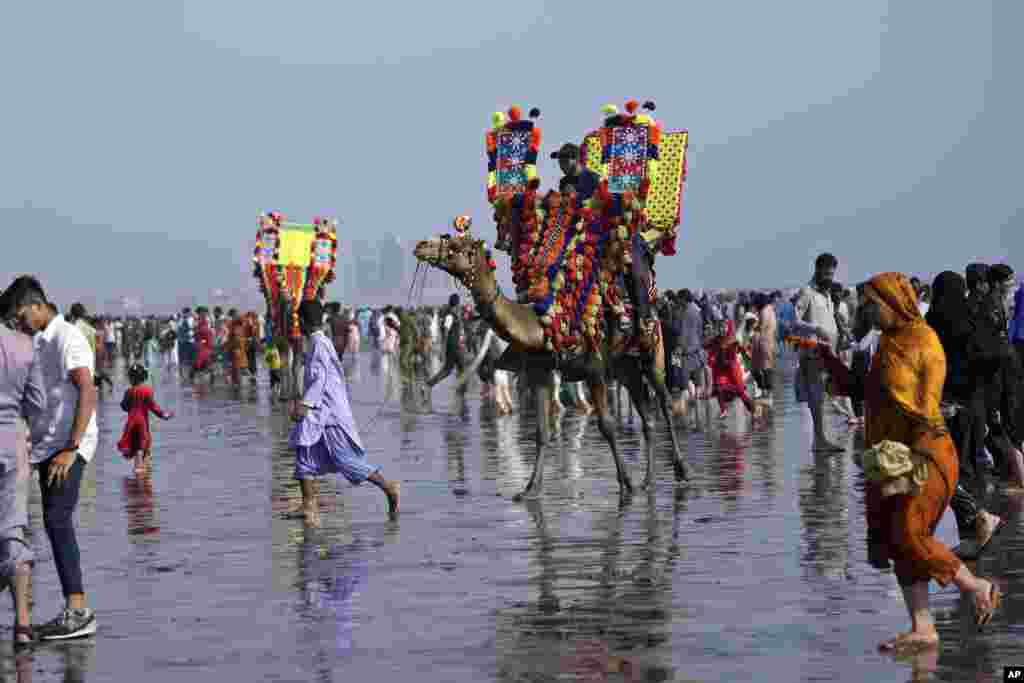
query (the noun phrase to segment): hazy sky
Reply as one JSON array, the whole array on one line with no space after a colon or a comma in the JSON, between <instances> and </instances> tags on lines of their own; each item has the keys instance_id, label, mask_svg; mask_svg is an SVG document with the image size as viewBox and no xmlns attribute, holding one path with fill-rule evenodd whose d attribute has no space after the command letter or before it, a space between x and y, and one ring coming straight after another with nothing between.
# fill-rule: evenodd
<instances>
[{"instance_id":1,"label":"hazy sky","mask_svg":"<svg viewBox=\"0 0 1024 683\"><path fill-rule=\"evenodd\" d=\"M795 284L807 279L814 254L826 248L840 256L840 278L852 281L882 270L930 273L976 260L1013 259L1024 245L1020 176L1022 103L1019 75L1024 4L1014 0L951 2L935 0L794 0L734 2L649 2L627 9L624 3L523 0L510 6L479 2L196 0L150 3L4 2L2 6L4 83L0 227L8 242L0 254L0 275L37 272L58 302L78 297L96 303L128 295L157 306L222 288L256 291L248 268L258 211L273 208L306 222L317 214L337 215L353 235L395 234L404 239L427 237L445 228L454 214L469 211L485 238L495 236L486 203L483 134L492 111L514 103L541 108L545 140L541 173L546 187L558 182L549 152L599 125L602 103L654 99L665 128L691 131L690 170L679 255L656 263L662 287L747 287Z\"/></svg>"}]
</instances>

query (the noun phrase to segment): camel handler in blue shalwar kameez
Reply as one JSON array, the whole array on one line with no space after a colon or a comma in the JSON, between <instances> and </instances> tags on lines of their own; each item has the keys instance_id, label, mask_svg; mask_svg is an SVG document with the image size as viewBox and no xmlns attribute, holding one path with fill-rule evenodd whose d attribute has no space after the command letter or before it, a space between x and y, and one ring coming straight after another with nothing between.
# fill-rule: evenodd
<instances>
[{"instance_id":1,"label":"camel handler in blue shalwar kameez","mask_svg":"<svg viewBox=\"0 0 1024 683\"><path fill-rule=\"evenodd\" d=\"M304 301L298 309L302 334L310 341L304 364L304 394L293 401L290 412L295 424L289 436L289 445L296 451L295 479L301 483L305 520L311 526L319 526L319 477L340 473L355 486L369 480L387 495L389 516L394 520L399 510L399 482L383 479L379 469L367 462L364 448L360 439L349 402L341 363L331 341L322 330L323 310L318 301Z\"/></svg>"}]
</instances>

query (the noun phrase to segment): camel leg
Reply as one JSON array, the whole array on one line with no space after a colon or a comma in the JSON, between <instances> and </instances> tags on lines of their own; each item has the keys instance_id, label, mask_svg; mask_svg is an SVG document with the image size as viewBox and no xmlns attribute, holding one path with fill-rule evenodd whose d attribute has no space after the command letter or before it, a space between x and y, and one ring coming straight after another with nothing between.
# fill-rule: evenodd
<instances>
[{"instance_id":1,"label":"camel leg","mask_svg":"<svg viewBox=\"0 0 1024 683\"><path fill-rule=\"evenodd\" d=\"M587 383L590 390L600 432L610 447L617 472L617 477L620 488L620 494L631 494L633 489L632 483L619 454L616 441L614 425L610 417L608 384L604 379L589 379Z\"/></svg>"},{"instance_id":2,"label":"camel leg","mask_svg":"<svg viewBox=\"0 0 1024 683\"><path fill-rule=\"evenodd\" d=\"M520 501L527 497L534 497L539 495L542 489L543 481L543 464L546 447L550 439L549 411L551 407L553 388L553 379L551 374L547 372L527 372L528 385L532 390L536 403L537 420L536 433L537 455L533 471L525 489L514 497L514 501Z\"/></svg>"},{"instance_id":3,"label":"camel leg","mask_svg":"<svg viewBox=\"0 0 1024 683\"><path fill-rule=\"evenodd\" d=\"M640 369L631 365L623 366L623 372L626 383L628 394L640 418L644 441L646 460L646 474L641 488L646 489L653 484L655 476L654 471L654 451L650 415L650 406Z\"/></svg>"},{"instance_id":4,"label":"camel leg","mask_svg":"<svg viewBox=\"0 0 1024 683\"><path fill-rule=\"evenodd\" d=\"M681 455L670 403L670 398L663 372L659 372L657 367L645 366L647 379L655 394L655 399L660 406L667 424L673 451L675 476L677 481L684 481L688 479L688 475L685 463ZM651 474L652 466L648 463L649 474ZM645 439L647 432L645 430Z\"/></svg>"}]
</instances>

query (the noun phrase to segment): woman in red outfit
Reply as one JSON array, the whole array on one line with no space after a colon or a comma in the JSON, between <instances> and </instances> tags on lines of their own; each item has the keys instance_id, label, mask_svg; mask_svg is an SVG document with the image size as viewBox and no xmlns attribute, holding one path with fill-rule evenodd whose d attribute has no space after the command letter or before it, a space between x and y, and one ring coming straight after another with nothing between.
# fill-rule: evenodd
<instances>
[{"instance_id":1,"label":"woman in red outfit","mask_svg":"<svg viewBox=\"0 0 1024 683\"><path fill-rule=\"evenodd\" d=\"M190 380L194 381L196 374L205 371L210 371L212 384L213 378L211 361L213 353L213 334L204 308L197 309L198 319L195 335L196 355L192 368Z\"/></svg>"},{"instance_id":2,"label":"woman in red outfit","mask_svg":"<svg viewBox=\"0 0 1024 683\"><path fill-rule=\"evenodd\" d=\"M134 461L136 473L143 473L151 460L151 447L152 441L149 424L149 413L152 412L162 419L167 420L173 418L173 413L165 413L155 402L152 389L144 384L148 376L146 369L138 364L133 364L127 372L132 385L126 392L121 403L122 409L129 414L118 448L127 459Z\"/></svg>"},{"instance_id":3,"label":"woman in red outfit","mask_svg":"<svg viewBox=\"0 0 1024 683\"><path fill-rule=\"evenodd\" d=\"M726 321L724 332L710 340L706 345L709 366L712 373L713 390L720 407L720 418L725 418L730 403L738 397L751 414L755 413L753 402L749 396L744 379L743 368L739 355L739 344L736 338L733 321Z\"/></svg>"}]
</instances>

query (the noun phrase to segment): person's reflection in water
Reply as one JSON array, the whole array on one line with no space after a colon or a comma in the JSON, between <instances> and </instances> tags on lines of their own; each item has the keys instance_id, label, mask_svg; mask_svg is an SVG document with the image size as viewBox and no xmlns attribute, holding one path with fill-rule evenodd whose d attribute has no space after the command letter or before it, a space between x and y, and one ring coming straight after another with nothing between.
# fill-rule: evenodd
<instances>
[{"instance_id":1,"label":"person's reflection in water","mask_svg":"<svg viewBox=\"0 0 1024 683\"><path fill-rule=\"evenodd\" d=\"M381 373L383 385L383 400L386 402L394 401L398 397L401 384L401 378L396 355L390 354L381 354Z\"/></svg>"},{"instance_id":2,"label":"person's reflection in water","mask_svg":"<svg viewBox=\"0 0 1024 683\"><path fill-rule=\"evenodd\" d=\"M355 353L350 354L346 353L342 361L342 366L347 384L353 385L361 381L361 376L359 359L359 355Z\"/></svg>"},{"instance_id":3,"label":"person's reflection in water","mask_svg":"<svg viewBox=\"0 0 1024 683\"><path fill-rule=\"evenodd\" d=\"M745 492L749 486L745 479L745 451L749 443L749 435L740 435L724 430L720 432L718 460L719 490L727 504L727 512L735 512L740 495Z\"/></svg>"},{"instance_id":4,"label":"person's reflection in water","mask_svg":"<svg viewBox=\"0 0 1024 683\"><path fill-rule=\"evenodd\" d=\"M332 680L331 671L337 668L337 659L345 660L351 655L354 639L353 603L357 595L357 587L366 581L369 573L368 564L361 556L362 547L358 541L328 548L324 546L322 533L306 527L299 549L299 608L307 633L302 642L314 644L321 667L320 673L324 680ZM329 640L333 648L324 647Z\"/></svg>"},{"instance_id":5,"label":"person's reflection in water","mask_svg":"<svg viewBox=\"0 0 1024 683\"><path fill-rule=\"evenodd\" d=\"M814 465L802 468L798 503L804 528L805 551L802 560L804 567L816 576L843 580L849 573L849 507L845 457L841 454L814 453Z\"/></svg>"},{"instance_id":6,"label":"person's reflection in water","mask_svg":"<svg viewBox=\"0 0 1024 683\"><path fill-rule=\"evenodd\" d=\"M587 429L588 419L587 415L580 415L568 422L563 433L562 453L563 471L560 476L567 483L578 480L584 476L584 470L581 463L581 457L583 450L584 437Z\"/></svg>"},{"instance_id":7,"label":"person's reflection in water","mask_svg":"<svg viewBox=\"0 0 1024 683\"><path fill-rule=\"evenodd\" d=\"M127 476L122 478L122 494L126 515L128 519L128 532L129 536L156 535L160 531L157 523L153 493L152 476L150 471L138 476Z\"/></svg>"},{"instance_id":8,"label":"person's reflection in water","mask_svg":"<svg viewBox=\"0 0 1024 683\"><path fill-rule=\"evenodd\" d=\"M371 352L370 357L370 374L374 377L380 377L381 375L383 362L382 361L382 355L378 352Z\"/></svg>"},{"instance_id":9,"label":"person's reflection in water","mask_svg":"<svg viewBox=\"0 0 1024 683\"><path fill-rule=\"evenodd\" d=\"M466 439L465 426L461 424L454 418L447 418L444 423L442 430L448 469L448 478L452 490L457 496L467 493L465 463L465 445Z\"/></svg>"},{"instance_id":10,"label":"person's reflection in water","mask_svg":"<svg viewBox=\"0 0 1024 683\"><path fill-rule=\"evenodd\" d=\"M754 463L756 467L756 479L765 499L769 501L773 500L779 488L777 472L779 453L775 452L779 445L778 432L769 423L765 431L760 437L754 451ZM766 415L772 415L771 410ZM769 422L772 417L768 417Z\"/></svg>"},{"instance_id":11,"label":"person's reflection in water","mask_svg":"<svg viewBox=\"0 0 1024 683\"><path fill-rule=\"evenodd\" d=\"M496 485L499 493L513 495L519 491L529 476L529 471L521 445L520 432L520 415L518 414L494 421L497 445L495 451L491 454L495 461Z\"/></svg>"},{"instance_id":12,"label":"person's reflection in water","mask_svg":"<svg viewBox=\"0 0 1024 683\"><path fill-rule=\"evenodd\" d=\"M59 652L63 665L63 683L85 683L92 666L95 649L94 641L74 640L70 641L57 641L50 644L43 650L29 650L16 653L14 660L15 683L31 683L35 680L55 680L51 678L34 679L33 675L38 664L50 665L50 658ZM45 663L36 661L42 653L46 656ZM3 676L0 680L5 681L10 680Z\"/></svg>"}]
</instances>

